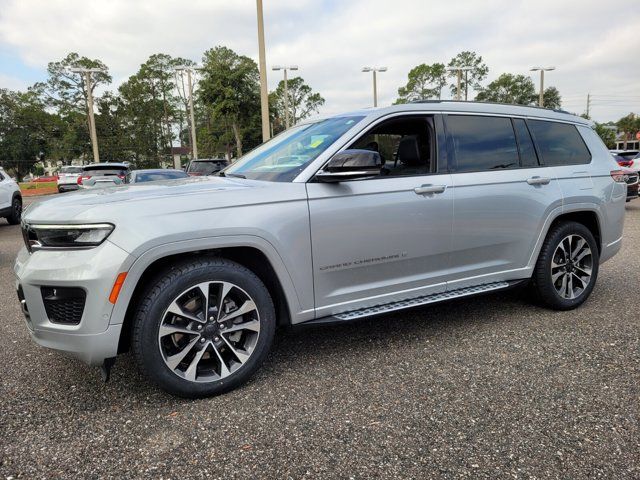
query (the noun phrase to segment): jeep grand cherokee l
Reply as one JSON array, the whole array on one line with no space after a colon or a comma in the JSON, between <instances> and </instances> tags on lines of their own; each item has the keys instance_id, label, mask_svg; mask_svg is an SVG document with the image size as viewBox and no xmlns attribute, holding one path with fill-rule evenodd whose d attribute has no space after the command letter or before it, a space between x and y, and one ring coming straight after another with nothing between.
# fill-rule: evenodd
<instances>
[{"instance_id":1,"label":"jeep grand cherokee l","mask_svg":"<svg viewBox=\"0 0 640 480\"><path fill-rule=\"evenodd\" d=\"M530 281L546 307L563 310L576 308L588 298L596 282L599 266L620 250L626 193L625 176L587 120L565 113L529 107L443 101L419 103L358 111L296 125L249 153L216 176L78 192L33 205L26 211L22 224L25 245L15 263L18 293L33 341L107 369L117 354L131 348L143 373L160 387L180 396L199 397L221 393L244 383L261 364L271 345L277 325L347 321L391 311L503 289Z\"/></svg>"}]
</instances>

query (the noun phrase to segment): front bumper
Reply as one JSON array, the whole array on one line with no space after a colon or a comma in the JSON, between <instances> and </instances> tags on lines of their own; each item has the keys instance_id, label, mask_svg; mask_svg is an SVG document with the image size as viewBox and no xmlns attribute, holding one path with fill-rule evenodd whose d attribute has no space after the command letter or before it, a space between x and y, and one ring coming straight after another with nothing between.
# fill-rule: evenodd
<instances>
[{"instance_id":1,"label":"front bumper","mask_svg":"<svg viewBox=\"0 0 640 480\"><path fill-rule=\"evenodd\" d=\"M21 291L23 297L22 308L27 311L26 322L32 339L40 345L67 353L92 365L100 365L105 358L114 357L117 353L121 324L112 325L110 322L113 306L108 299L118 273L127 271L133 261L133 257L123 250L107 240L101 245L93 249L56 251L50 250L40 250L29 254L25 247L19 252L14 268L16 279L16 289ZM42 295L41 287L79 287L86 291L86 299L83 312L79 323L74 325L52 322L47 315Z\"/></svg>"}]
</instances>

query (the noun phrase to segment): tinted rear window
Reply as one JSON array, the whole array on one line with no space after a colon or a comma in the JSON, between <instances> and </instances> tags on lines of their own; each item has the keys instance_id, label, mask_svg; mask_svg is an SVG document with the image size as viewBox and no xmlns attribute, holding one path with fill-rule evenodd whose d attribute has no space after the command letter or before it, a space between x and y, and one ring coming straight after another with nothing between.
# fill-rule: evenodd
<instances>
[{"instance_id":1,"label":"tinted rear window","mask_svg":"<svg viewBox=\"0 0 640 480\"><path fill-rule=\"evenodd\" d=\"M591 160L591 155L578 131L574 125L555 122L536 120L528 120L527 122L531 131L532 132L545 165L553 166L583 164L588 164Z\"/></svg>"},{"instance_id":2,"label":"tinted rear window","mask_svg":"<svg viewBox=\"0 0 640 480\"><path fill-rule=\"evenodd\" d=\"M60 173L67 174L77 174L82 173L83 169L82 167L76 166L68 166L66 167L62 167Z\"/></svg>"},{"instance_id":3,"label":"tinted rear window","mask_svg":"<svg viewBox=\"0 0 640 480\"><path fill-rule=\"evenodd\" d=\"M188 171L194 173L210 174L218 171L225 167L228 162L221 160L219 161L195 161L191 162L189 166Z\"/></svg>"},{"instance_id":4,"label":"tinted rear window","mask_svg":"<svg viewBox=\"0 0 640 480\"><path fill-rule=\"evenodd\" d=\"M83 173L87 175L98 176L103 176L116 175L123 176L127 174L126 170L119 169L97 168L86 168Z\"/></svg>"},{"instance_id":5,"label":"tinted rear window","mask_svg":"<svg viewBox=\"0 0 640 480\"><path fill-rule=\"evenodd\" d=\"M462 172L505 169L519 167L518 151L513 128L509 118L497 117L469 116L448 116L446 120L446 127L453 141L455 156L457 164L456 171Z\"/></svg>"},{"instance_id":6,"label":"tinted rear window","mask_svg":"<svg viewBox=\"0 0 640 480\"><path fill-rule=\"evenodd\" d=\"M136 176L136 182L144 182L166 180L171 179L175 179L188 177L187 173L181 172L148 172L146 173L138 173Z\"/></svg>"}]
</instances>

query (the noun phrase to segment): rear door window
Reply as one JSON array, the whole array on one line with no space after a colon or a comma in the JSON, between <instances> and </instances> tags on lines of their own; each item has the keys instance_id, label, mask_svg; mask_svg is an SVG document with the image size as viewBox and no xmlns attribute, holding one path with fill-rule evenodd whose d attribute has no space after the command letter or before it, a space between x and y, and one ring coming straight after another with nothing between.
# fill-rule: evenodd
<instances>
[{"instance_id":1,"label":"rear door window","mask_svg":"<svg viewBox=\"0 0 640 480\"><path fill-rule=\"evenodd\" d=\"M552 166L587 164L591 162L591 155L584 141L574 125L562 123L539 120L528 120L527 123L532 133L543 161L545 165Z\"/></svg>"},{"instance_id":2,"label":"rear door window","mask_svg":"<svg viewBox=\"0 0 640 480\"><path fill-rule=\"evenodd\" d=\"M516 132L520 154L521 166L525 168L531 167L535 167L539 165L538 159L530 133L524 120L515 118L513 121L514 128Z\"/></svg>"},{"instance_id":3,"label":"rear door window","mask_svg":"<svg viewBox=\"0 0 640 480\"><path fill-rule=\"evenodd\" d=\"M503 117L448 115L446 119L446 127L452 141L456 162L456 172L488 171L515 168L519 167L519 158L517 145L511 119Z\"/></svg>"}]
</instances>

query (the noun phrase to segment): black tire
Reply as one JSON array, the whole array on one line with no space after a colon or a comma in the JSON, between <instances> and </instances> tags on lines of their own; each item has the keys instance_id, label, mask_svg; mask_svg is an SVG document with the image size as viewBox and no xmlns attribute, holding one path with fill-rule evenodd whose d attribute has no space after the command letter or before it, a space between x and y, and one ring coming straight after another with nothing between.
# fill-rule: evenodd
<instances>
[{"instance_id":1,"label":"black tire","mask_svg":"<svg viewBox=\"0 0 640 480\"><path fill-rule=\"evenodd\" d=\"M590 230L582 224L576 222L569 221L556 224L548 233L539 255L533 275L533 286L538 298L545 306L557 310L571 310L582 304L590 295L596 283L599 267L599 253L597 243ZM587 286L574 298L566 298L561 295L552 281L552 265L553 257L561 242L569 235L578 235L586 241L591 251L591 274Z\"/></svg>"},{"instance_id":2,"label":"black tire","mask_svg":"<svg viewBox=\"0 0 640 480\"><path fill-rule=\"evenodd\" d=\"M262 364L272 344L276 325L276 319L274 305L267 289L260 279L248 269L230 260L212 257L177 263L156 277L142 295L135 314L132 335L132 349L138 364L144 375L164 390L175 395L188 398L199 398L217 395L233 389L245 383ZM216 282L231 282L248 294L255 304L259 316L260 328L258 338L248 359L241 367L224 378L203 382L190 381L174 373L165 362L160 347L159 330L164 314L171 303L185 291L203 282Z\"/></svg>"},{"instance_id":3,"label":"black tire","mask_svg":"<svg viewBox=\"0 0 640 480\"><path fill-rule=\"evenodd\" d=\"M15 196L12 202L11 211L10 215L6 217L8 223L14 225L19 224L21 220L22 210L22 200L19 196Z\"/></svg>"}]
</instances>

